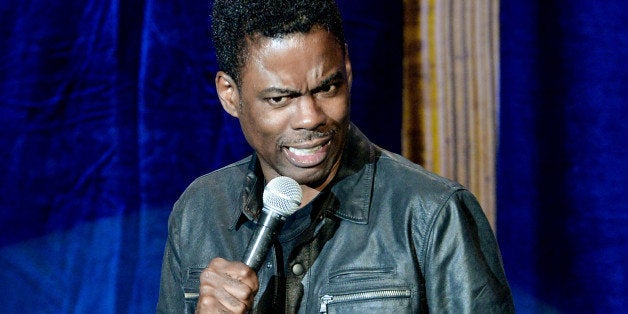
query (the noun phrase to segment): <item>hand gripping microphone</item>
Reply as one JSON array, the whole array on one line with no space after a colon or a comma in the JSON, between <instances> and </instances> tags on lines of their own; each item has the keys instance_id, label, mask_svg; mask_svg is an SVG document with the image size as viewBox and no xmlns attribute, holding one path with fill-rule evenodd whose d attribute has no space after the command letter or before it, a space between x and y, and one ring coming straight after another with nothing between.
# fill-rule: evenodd
<instances>
[{"instance_id":1,"label":"hand gripping microphone","mask_svg":"<svg viewBox=\"0 0 628 314\"><path fill-rule=\"evenodd\" d=\"M262 263L264 262L276 231L281 227L286 218L298 210L302 197L302 191L298 183L289 177L281 176L270 180L263 191L263 208L258 219L258 227L255 232L248 245L242 261L248 266L258 271Z\"/></svg>"}]
</instances>

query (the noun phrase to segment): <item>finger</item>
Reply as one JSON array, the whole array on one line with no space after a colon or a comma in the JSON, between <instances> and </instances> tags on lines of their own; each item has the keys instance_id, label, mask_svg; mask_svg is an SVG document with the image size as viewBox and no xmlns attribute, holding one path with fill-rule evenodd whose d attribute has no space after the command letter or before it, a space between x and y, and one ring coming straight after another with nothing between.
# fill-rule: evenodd
<instances>
[{"instance_id":1,"label":"finger","mask_svg":"<svg viewBox=\"0 0 628 314\"><path fill-rule=\"evenodd\" d=\"M226 281L229 281L229 283L223 286L225 292L234 298L245 304L246 307L250 309L252 307L254 298L256 293L250 286L234 278L227 276Z\"/></svg>"},{"instance_id":2,"label":"finger","mask_svg":"<svg viewBox=\"0 0 628 314\"><path fill-rule=\"evenodd\" d=\"M252 308L254 298L257 292L257 276L255 272L250 270L250 268L246 267L242 268L236 265L236 267L225 271L225 273L221 274L222 287L226 293L227 293L232 297L245 304L248 309Z\"/></svg>"},{"instance_id":3,"label":"finger","mask_svg":"<svg viewBox=\"0 0 628 314\"><path fill-rule=\"evenodd\" d=\"M233 262L218 258L213 260L202 273L201 276L199 307L211 306L215 307L220 306L236 312L253 308L254 298L258 288L257 274L251 268L240 262Z\"/></svg>"},{"instance_id":4,"label":"finger","mask_svg":"<svg viewBox=\"0 0 628 314\"><path fill-rule=\"evenodd\" d=\"M259 287L259 283L258 278L256 272L245 264L241 262L233 261L228 261L224 259L220 258L215 258L208 266L209 269L217 273L221 273L246 285L253 291L253 295L257 293Z\"/></svg>"},{"instance_id":5,"label":"finger","mask_svg":"<svg viewBox=\"0 0 628 314\"><path fill-rule=\"evenodd\" d=\"M254 270L243 263L239 262L231 263L231 266L226 272L227 275L236 280L249 287L252 293L255 294L258 292L259 284L257 274Z\"/></svg>"},{"instance_id":6,"label":"finger","mask_svg":"<svg viewBox=\"0 0 628 314\"><path fill-rule=\"evenodd\" d=\"M217 289L209 285L203 285L200 289L200 296L197 305L197 311L200 313L244 313L251 309L252 309L252 304L241 300L235 297L223 289Z\"/></svg>"}]
</instances>

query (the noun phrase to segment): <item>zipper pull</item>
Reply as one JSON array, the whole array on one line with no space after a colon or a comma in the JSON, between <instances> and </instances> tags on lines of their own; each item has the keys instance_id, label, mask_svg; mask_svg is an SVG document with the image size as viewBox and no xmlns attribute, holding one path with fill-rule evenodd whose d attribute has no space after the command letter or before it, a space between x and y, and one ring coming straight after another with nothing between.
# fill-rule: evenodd
<instances>
[{"instance_id":1,"label":"zipper pull","mask_svg":"<svg viewBox=\"0 0 628 314\"><path fill-rule=\"evenodd\" d=\"M320 313L327 313L327 305L333 300L333 296L327 295L323 295L325 296L321 297L321 302Z\"/></svg>"}]
</instances>

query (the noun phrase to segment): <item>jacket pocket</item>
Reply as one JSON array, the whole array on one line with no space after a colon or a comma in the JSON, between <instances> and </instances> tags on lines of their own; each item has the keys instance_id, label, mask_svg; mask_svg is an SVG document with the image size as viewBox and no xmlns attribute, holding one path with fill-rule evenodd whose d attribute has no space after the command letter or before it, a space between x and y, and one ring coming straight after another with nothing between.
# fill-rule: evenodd
<instances>
[{"instance_id":1,"label":"jacket pocket","mask_svg":"<svg viewBox=\"0 0 628 314\"><path fill-rule=\"evenodd\" d=\"M385 280L390 280L396 276L396 270L392 267L386 267L382 268L373 268L367 269L363 268L357 269L351 269L339 270L331 274L328 282L331 284L338 284L350 282L378 281Z\"/></svg>"},{"instance_id":2,"label":"jacket pocket","mask_svg":"<svg viewBox=\"0 0 628 314\"><path fill-rule=\"evenodd\" d=\"M184 290L185 303L186 313L194 313L196 309L197 302L198 302L200 282L200 276L205 267L201 266L193 266L188 268L183 288Z\"/></svg>"},{"instance_id":3,"label":"jacket pocket","mask_svg":"<svg viewBox=\"0 0 628 314\"><path fill-rule=\"evenodd\" d=\"M383 288L375 290L368 290L352 292L338 292L323 295L320 299L321 304L320 309L320 313L412 313L412 303L411 299L412 293L411 289L395 287L393 288Z\"/></svg>"}]
</instances>

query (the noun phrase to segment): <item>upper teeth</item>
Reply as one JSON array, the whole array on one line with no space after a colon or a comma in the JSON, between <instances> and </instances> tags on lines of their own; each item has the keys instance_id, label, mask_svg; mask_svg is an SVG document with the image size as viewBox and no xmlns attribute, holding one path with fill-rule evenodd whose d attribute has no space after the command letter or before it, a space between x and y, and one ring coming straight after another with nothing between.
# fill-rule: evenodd
<instances>
[{"instance_id":1,"label":"upper teeth","mask_svg":"<svg viewBox=\"0 0 628 314\"><path fill-rule=\"evenodd\" d=\"M291 147L289 147L289 151L293 153L298 156L311 155L315 153L322 148L322 145L320 145L315 147L306 149L299 149Z\"/></svg>"}]
</instances>

